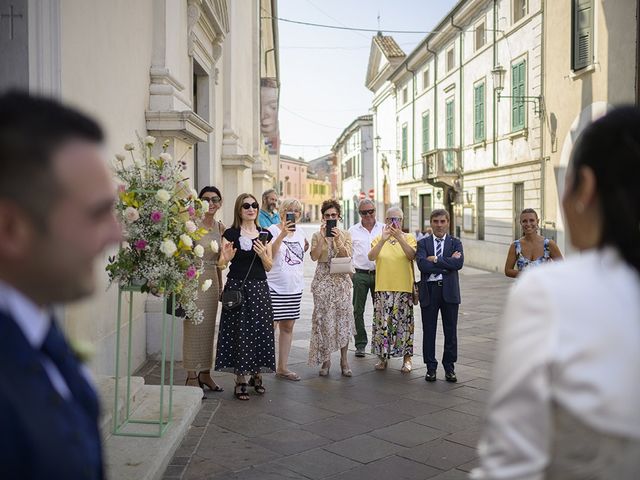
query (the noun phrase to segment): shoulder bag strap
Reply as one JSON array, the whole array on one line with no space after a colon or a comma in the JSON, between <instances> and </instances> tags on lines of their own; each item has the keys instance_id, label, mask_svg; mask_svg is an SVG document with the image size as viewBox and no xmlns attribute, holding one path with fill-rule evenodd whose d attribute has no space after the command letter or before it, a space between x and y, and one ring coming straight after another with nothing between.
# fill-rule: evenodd
<instances>
[{"instance_id":1,"label":"shoulder bag strap","mask_svg":"<svg viewBox=\"0 0 640 480\"><path fill-rule=\"evenodd\" d=\"M252 261L248 270L240 286L241 289L243 287L248 277L248 276L252 269L254 263L257 256L257 253L254 252L254 255Z\"/></svg>"}]
</instances>

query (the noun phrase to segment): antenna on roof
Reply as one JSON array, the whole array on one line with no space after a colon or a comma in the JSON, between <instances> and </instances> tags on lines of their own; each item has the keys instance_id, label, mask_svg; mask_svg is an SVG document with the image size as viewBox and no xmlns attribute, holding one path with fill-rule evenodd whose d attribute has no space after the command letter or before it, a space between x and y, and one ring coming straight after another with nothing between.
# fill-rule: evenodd
<instances>
[{"instance_id":1,"label":"antenna on roof","mask_svg":"<svg viewBox=\"0 0 640 480\"><path fill-rule=\"evenodd\" d=\"M381 34L381 28L380 15L380 11L378 10L377 20L378 24L378 33Z\"/></svg>"}]
</instances>

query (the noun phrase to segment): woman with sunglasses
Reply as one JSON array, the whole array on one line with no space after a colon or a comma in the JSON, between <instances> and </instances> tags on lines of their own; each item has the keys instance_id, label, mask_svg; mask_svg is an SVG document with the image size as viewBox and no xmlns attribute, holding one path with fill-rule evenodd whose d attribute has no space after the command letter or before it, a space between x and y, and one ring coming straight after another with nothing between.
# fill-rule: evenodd
<instances>
[{"instance_id":1,"label":"woman with sunglasses","mask_svg":"<svg viewBox=\"0 0 640 480\"><path fill-rule=\"evenodd\" d=\"M222 309L216 354L215 371L233 372L236 376L234 395L240 400L249 400L248 386L254 387L256 393L261 395L266 392L261 373L275 371L275 356L272 307L266 273L272 268L271 244L272 234L258 225L257 220L259 209L259 204L253 195L245 193L237 197L234 208L234 220L232 226L224 232L220 259L223 267L230 263L225 289L240 290L244 299L239 306L233 309ZM246 380L248 374L250 379Z\"/></svg>"},{"instance_id":2,"label":"woman with sunglasses","mask_svg":"<svg viewBox=\"0 0 640 480\"><path fill-rule=\"evenodd\" d=\"M219 189L214 186L207 186L202 189L199 195L200 199L208 202L209 207L200 226L208 231L198 242L204 249L203 261L204 265L204 271L200 278L202 283L207 280L211 280L212 284L206 293L200 293L196 302L198 307L204 314L203 321L195 326L188 318L184 320L183 337L183 366L187 373L186 386L198 386L204 390L205 387L214 392L220 392L224 389L215 383L210 374L210 370L213 363L213 349L218 306L222 282L220 269L218 268L219 250L211 247L212 244L219 245L225 228L221 221L215 219L215 215L222 205L222 196Z\"/></svg>"},{"instance_id":3,"label":"woman with sunglasses","mask_svg":"<svg viewBox=\"0 0 640 480\"><path fill-rule=\"evenodd\" d=\"M412 368L414 333L413 298L414 272L413 262L416 254L417 243L415 237L402 231L403 211L397 207L387 209L385 220L386 224L380 236L376 237L372 242L368 258L376 263L374 314L372 333L372 352L378 356L379 361L375 366L375 370L383 370L387 368L388 359L394 357L403 357L403 364L400 370L404 373L410 372Z\"/></svg>"},{"instance_id":4,"label":"woman with sunglasses","mask_svg":"<svg viewBox=\"0 0 640 480\"><path fill-rule=\"evenodd\" d=\"M353 376L346 357L349 340L353 333L354 319L352 301L352 281L349 273L330 273L330 263L332 258L341 257L350 257L352 253L351 234L335 226L327 233L327 222L331 220L334 225L340 219L341 207L336 200L325 200L321 207L323 221L319 232L313 234L310 253L311 259L318 262L311 286L314 303L308 365L316 366L322 363L319 376L329 375L331 353L340 350L341 355L341 371L343 376Z\"/></svg>"}]
</instances>

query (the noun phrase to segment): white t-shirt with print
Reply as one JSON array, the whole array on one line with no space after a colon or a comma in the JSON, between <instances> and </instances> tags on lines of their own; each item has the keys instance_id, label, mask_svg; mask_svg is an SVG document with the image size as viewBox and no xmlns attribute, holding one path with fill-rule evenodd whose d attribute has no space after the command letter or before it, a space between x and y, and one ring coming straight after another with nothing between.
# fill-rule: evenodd
<instances>
[{"instance_id":1,"label":"white t-shirt with print","mask_svg":"<svg viewBox=\"0 0 640 480\"><path fill-rule=\"evenodd\" d=\"M283 239L278 252L274 255L272 268L267 274L269 287L279 294L291 294L303 292L304 286L304 271L303 263L306 238L302 230L298 228L290 237L288 236ZM282 232L278 225L272 225L267 228L275 238Z\"/></svg>"}]
</instances>

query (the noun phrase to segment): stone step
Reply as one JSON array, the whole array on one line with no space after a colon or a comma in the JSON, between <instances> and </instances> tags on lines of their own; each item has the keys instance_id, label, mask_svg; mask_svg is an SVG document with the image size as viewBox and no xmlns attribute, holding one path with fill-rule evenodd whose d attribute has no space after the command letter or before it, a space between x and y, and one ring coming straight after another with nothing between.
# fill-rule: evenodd
<instances>
[{"instance_id":1,"label":"stone step","mask_svg":"<svg viewBox=\"0 0 640 480\"><path fill-rule=\"evenodd\" d=\"M191 424L201 407L202 390L198 388L182 386L173 386L173 419L163 436L159 438L155 437L133 437L108 434L104 440L105 464L106 472L108 480L157 480L161 479L168 464L189 429ZM143 385L137 393L137 406L132 410L131 418L138 420L157 420L159 416L159 403L160 387L155 385ZM129 427L148 432L157 432L158 426L138 425L132 425ZM164 401L168 403L168 387L166 387Z\"/></svg>"},{"instance_id":2,"label":"stone step","mask_svg":"<svg viewBox=\"0 0 640 480\"><path fill-rule=\"evenodd\" d=\"M115 378L112 376L98 376L95 380L96 387L100 395L102 414L100 421L100 427L103 438L105 438L111 434L113 430L113 423L115 396ZM141 377L131 377L130 393L131 399L131 403L130 407L132 411L136 409L140 402L141 395L141 391L144 386L144 379ZM119 418L123 418L126 406L126 378L120 378L118 387L119 391L118 412Z\"/></svg>"}]
</instances>

